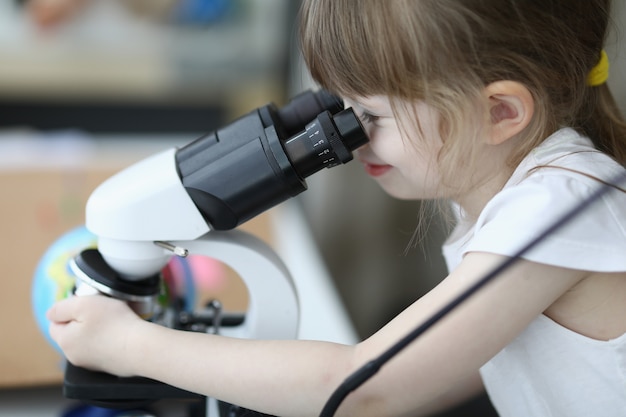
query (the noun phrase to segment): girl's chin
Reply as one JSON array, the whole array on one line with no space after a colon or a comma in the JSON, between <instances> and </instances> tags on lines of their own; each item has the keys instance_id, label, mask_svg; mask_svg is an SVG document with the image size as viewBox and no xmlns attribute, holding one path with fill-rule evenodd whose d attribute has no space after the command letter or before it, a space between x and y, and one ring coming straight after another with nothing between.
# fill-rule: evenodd
<instances>
[{"instance_id":1,"label":"girl's chin","mask_svg":"<svg viewBox=\"0 0 626 417\"><path fill-rule=\"evenodd\" d=\"M428 197L421 195L419 191L413 187L409 186L406 184L400 184L395 181L391 181L391 177L387 177L383 179L380 178L376 180L377 183L386 194L393 198L401 200L420 200Z\"/></svg>"}]
</instances>

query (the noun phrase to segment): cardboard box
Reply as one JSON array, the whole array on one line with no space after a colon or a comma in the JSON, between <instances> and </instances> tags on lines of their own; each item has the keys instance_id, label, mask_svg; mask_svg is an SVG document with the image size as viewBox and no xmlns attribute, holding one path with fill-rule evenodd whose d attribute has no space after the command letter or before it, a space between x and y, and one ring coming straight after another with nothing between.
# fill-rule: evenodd
<instances>
[{"instance_id":1,"label":"cardboard box","mask_svg":"<svg viewBox=\"0 0 626 417\"><path fill-rule=\"evenodd\" d=\"M19 135L10 139L0 137L0 263L2 290L0 297L0 388L45 385L62 381L62 357L48 342L38 327L33 311L31 292L35 269L43 254L61 236L84 222L84 208L88 197L98 184L122 168L154 152L157 147L170 147L165 143L155 146L120 144L104 151L91 147L86 151L72 151L67 154L69 149L79 149L83 146L71 140L76 146L68 146L67 142L56 146ZM229 310L243 310L247 304L246 288L239 279L230 277L227 286L220 287L221 294L215 294ZM265 214L245 224L242 228L249 231L267 241L271 241L269 221Z\"/></svg>"}]
</instances>

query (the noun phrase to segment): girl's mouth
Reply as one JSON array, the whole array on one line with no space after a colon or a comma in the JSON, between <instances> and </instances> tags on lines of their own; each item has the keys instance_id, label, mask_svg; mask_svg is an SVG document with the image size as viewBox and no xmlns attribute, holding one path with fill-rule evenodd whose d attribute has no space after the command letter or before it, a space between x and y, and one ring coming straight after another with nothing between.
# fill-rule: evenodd
<instances>
[{"instance_id":1,"label":"girl's mouth","mask_svg":"<svg viewBox=\"0 0 626 417\"><path fill-rule=\"evenodd\" d=\"M378 177L383 175L392 168L390 165L381 165L371 164L366 162L362 162L364 167L367 174L373 177Z\"/></svg>"}]
</instances>

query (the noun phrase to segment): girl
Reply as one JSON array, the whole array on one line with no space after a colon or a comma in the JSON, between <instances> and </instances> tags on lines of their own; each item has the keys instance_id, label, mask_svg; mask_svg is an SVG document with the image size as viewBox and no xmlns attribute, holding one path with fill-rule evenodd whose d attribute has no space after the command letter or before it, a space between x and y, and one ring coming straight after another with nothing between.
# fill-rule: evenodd
<instances>
[{"instance_id":1,"label":"girl","mask_svg":"<svg viewBox=\"0 0 626 417\"><path fill-rule=\"evenodd\" d=\"M341 96L361 115L371 140L358 153L367 173L391 195L399 198L451 200L458 221L443 249L451 272L440 284L373 335L355 346L305 341L248 341L172 330L138 319L123 303L103 297L78 297L60 302L50 310L51 334L74 364L125 376L141 375L267 413L283 416L317 415L333 390L353 371L376 356L544 230L553 221L624 170L626 159L626 128L606 84L608 65L603 46L609 19L610 0L462 0L304 0L301 17L301 39L305 59L316 82ZM623 416L626 412L626 193L623 182L569 226L552 235L394 358L374 377L349 396L337 412L343 416L425 415L479 393L484 384L500 416ZM160 366L163 351L168 352L169 367Z\"/></svg>"}]
</instances>

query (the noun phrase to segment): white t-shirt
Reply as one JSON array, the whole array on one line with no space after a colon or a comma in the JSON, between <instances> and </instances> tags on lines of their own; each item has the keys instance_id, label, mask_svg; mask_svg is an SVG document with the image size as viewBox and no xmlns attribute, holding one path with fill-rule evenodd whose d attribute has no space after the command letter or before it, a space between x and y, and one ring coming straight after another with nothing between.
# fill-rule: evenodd
<instances>
[{"instance_id":1,"label":"white t-shirt","mask_svg":"<svg viewBox=\"0 0 626 417\"><path fill-rule=\"evenodd\" d=\"M534 320L523 333L481 368L481 374L490 398L501 417L551 417L626 416L626 334L614 340L602 341L591 339L566 329L542 314ZM461 220L442 249L449 269L453 270L467 252L477 251L510 256L538 236L558 218L597 190L600 185L597 179L610 182L625 171L618 163L594 149L590 141L571 129L562 129L551 136L523 160L503 189L485 207L476 222ZM522 257L535 262L581 270L604 272L626 272L626 192L615 191L609 193L579 216ZM619 186L626 190L626 182L622 181Z\"/></svg>"}]
</instances>

